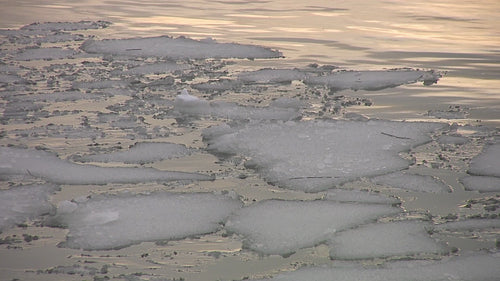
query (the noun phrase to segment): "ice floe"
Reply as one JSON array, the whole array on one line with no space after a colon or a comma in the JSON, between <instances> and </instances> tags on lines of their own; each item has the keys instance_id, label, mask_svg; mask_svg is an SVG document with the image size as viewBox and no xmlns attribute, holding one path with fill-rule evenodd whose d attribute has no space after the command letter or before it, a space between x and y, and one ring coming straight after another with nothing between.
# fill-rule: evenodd
<instances>
[{"instance_id":1,"label":"ice floe","mask_svg":"<svg viewBox=\"0 0 500 281\"><path fill-rule=\"evenodd\" d=\"M0 147L0 174L5 176L22 175L29 177L42 178L53 183L62 184L96 184L119 183L137 183L155 181L196 180L212 180L212 176L194 173L177 172L163 171L151 168L108 167L101 167L89 165L79 165L59 158L55 155L45 151L7 147Z\"/></svg>"},{"instance_id":2,"label":"ice floe","mask_svg":"<svg viewBox=\"0 0 500 281\"><path fill-rule=\"evenodd\" d=\"M282 100L281 104L277 103L268 107L257 107L243 106L232 103L224 102L208 102L190 94L184 89L181 94L177 96L174 102L174 109L181 114L191 116L207 116L232 119L268 120L288 120L300 117L299 108L296 103L285 104Z\"/></svg>"},{"instance_id":3,"label":"ice floe","mask_svg":"<svg viewBox=\"0 0 500 281\"><path fill-rule=\"evenodd\" d=\"M380 217L398 214L402 209L386 205L370 204L355 204L341 203L324 200L310 201L293 201L267 200L238 210L229 218L226 224L226 230L242 235L245 247L265 254L271 254L288 255L301 248L310 247L326 241L333 236L336 232L368 222L373 221Z\"/></svg>"},{"instance_id":4,"label":"ice floe","mask_svg":"<svg viewBox=\"0 0 500 281\"><path fill-rule=\"evenodd\" d=\"M469 255L461 257L444 258L444 260L437 262L410 261L387 264L383 267L363 267L358 264L339 264L328 267L305 267L293 272L283 273L273 278L262 280L285 281L325 281L323 280L348 281L354 280L361 281L411 281L450 280L473 281L479 280L486 281L496 281L500 275L500 254L485 254Z\"/></svg>"},{"instance_id":5,"label":"ice floe","mask_svg":"<svg viewBox=\"0 0 500 281\"><path fill-rule=\"evenodd\" d=\"M410 165L409 161L402 159L397 153L431 140L426 134L444 126L442 124L417 122L396 122L373 120L365 122L351 121L318 120L314 121L299 121L255 123L233 128L226 126L215 127L205 130L203 134L208 150L216 153L242 155L251 159L245 163L247 167L255 168L266 180L281 187L312 192L328 189L340 184L362 177L376 176L404 169Z\"/></svg>"},{"instance_id":6,"label":"ice floe","mask_svg":"<svg viewBox=\"0 0 500 281\"><path fill-rule=\"evenodd\" d=\"M330 189L326 194L325 199L333 201L344 202L357 202L361 203L382 204L397 204L401 203L398 198L389 196L375 192L363 190L357 190L335 189Z\"/></svg>"},{"instance_id":7,"label":"ice floe","mask_svg":"<svg viewBox=\"0 0 500 281\"><path fill-rule=\"evenodd\" d=\"M478 231L476 230L495 228L500 229L500 219L470 219L466 220L456 221L444 223L434 226L434 228L438 230L455 231Z\"/></svg>"},{"instance_id":8,"label":"ice floe","mask_svg":"<svg viewBox=\"0 0 500 281\"><path fill-rule=\"evenodd\" d=\"M500 159L500 144L492 144L486 146L480 154L472 159L470 165L468 172L473 175L490 176L500 177L500 165L498 165L498 159Z\"/></svg>"},{"instance_id":9,"label":"ice floe","mask_svg":"<svg viewBox=\"0 0 500 281\"><path fill-rule=\"evenodd\" d=\"M59 187L52 185L27 185L25 186L13 186L5 190L0 190L0 232L1 232L17 224L23 223L29 219L33 219L37 217L54 211L53 205L49 202L49 198Z\"/></svg>"},{"instance_id":10,"label":"ice floe","mask_svg":"<svg viewBox=\"0 0 500 281\"><path fill-rule=\"evenodd\" d=\"M68 227L69 231L64 247L78 248L90 250L116 249L146 241L169 240L180 239L192 236L205 234L217 231L230 213L241 206L241 201L226 196L207 193L199 193L181 194L162 192L147 194L122 194L114 196L108 195L100 195L83 202L77 202L63 201L58 207L57 214L47 222L51 225Z\"/></svg>"},{"instance_id":11,"label":"ice floe","mask_svg":"<svg viewBox=\"0 0 500 281\"><path fill-rule=\"evenodd\" d=\"M195 40L183 37L174 38L166 36L141 38L125 39L97 40L87 40L81 47L86 53L92 53L144 57L148 57L152 56L179 59L187 58L194 59L219 58L277 58L281 56L280 52L264 47L231 43L219 43L212 39L199 40Z\"/></svg>"},{"instance_id":12,"label":"ice floe","mask_svg":"<svg viewBox=\"0 0 500 281\"><path fill-rule=\"evenodd\" d=\"M389 186L411 191L426 192L440 193L441 192L451 192L450 187L446 185L441 181L438 180L431 176L426 176L406 173L404 172L397 172L394 173L378 176L371 179L371 181L377 184Z\"/></svg>"},{"instance_id":13,"label":"ice floe","mask_svg":"<svg viewBox=\"0 0 500 281\"><path fill-rule=\"evenodd\" d=\"M73 57L77 53L73 50L69 49L65 49L57 47L52 47L48 48L28 48L15 55L15 59L20 61L41 60L51 60L69 58Z\"/></svg>"},{"instance_id":14,"label":"ice floe","mask_svg":"<svg viewBox=\"0 0 500 281\"><path fill-rule=\"evenodd\" d=\"M466 176L460 180L463 185L464 185L466 191L467 190L471 191L488 192L496 192L500 191L500 178L498 177L480 176Z\"/></svg>"},{"instance_id":15,"label":"ice floe","mask_svg":"<svg viewBox=\"0 0 500 281\"><path fill-rule=\"evenodd\" d=\"M427 253L441 254L446 252L446 247L432 239L427 231L430 230L430 224L412 221L403 221L401 222L380 223L361 226L357 228L344 231L337 234L330 240L329 245L331 247L330 256L333 259L359 259L380 258L394 256L406 257L418 254Z\"/></svg>"},{"instance_id":16,"label":"ice floe","mask_svg":"<svg viewBox=\"0 0 500 281\"><path fill-rule=\"evenodd\" d=\"M136 144L126 151L119 151L110 153L90 155L79 157L73 157L72 160L83 162L112 162L135 163L149 163L161 160L181 157L189 155L192 152L184 145L171 143L149 142L136 143Z\"/></svg>"}]
</instances>

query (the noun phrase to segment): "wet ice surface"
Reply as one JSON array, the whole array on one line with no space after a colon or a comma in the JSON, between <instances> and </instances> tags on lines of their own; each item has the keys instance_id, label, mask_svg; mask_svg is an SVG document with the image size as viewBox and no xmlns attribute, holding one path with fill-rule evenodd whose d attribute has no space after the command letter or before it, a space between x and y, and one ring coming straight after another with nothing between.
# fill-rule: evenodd
<instances>
[{"instance_id":1,"label":"wet ice surface","mask_svg":"<svg viewBox=\"0 0 500 281\"><path fill-rule=\"evenodd\" d=\"M277 280L494 280L498 274L498 194L498 129L447 123L468 117L468 108L458 106L422 112L421 121L395 121L370 119L358 111L373 106L372 97L398 87L412 90L433 85L443 76L437 71L403 67L389 70L348 70L329 65L283 66L278 63L281 52L265 47L167 36L120 39L89 37L88 32L109 26L108 22L30 24L18 30L1 30L0 99L0 202L1 258L42 250L41 256L63 257L64 264L34 265L9 273L13 278L27 279L35 268L46 279L49 274L84 275L121 280L169 280L175 277L191 280L227 280L256 279L267 276ZM438 216L426 204L412 208L410 202L431 196L447 200ZM15 235L53 231L38 241L13 242ZM467 253L459 247L476 242L491 253Z\"/></svg>"}]
</instances>

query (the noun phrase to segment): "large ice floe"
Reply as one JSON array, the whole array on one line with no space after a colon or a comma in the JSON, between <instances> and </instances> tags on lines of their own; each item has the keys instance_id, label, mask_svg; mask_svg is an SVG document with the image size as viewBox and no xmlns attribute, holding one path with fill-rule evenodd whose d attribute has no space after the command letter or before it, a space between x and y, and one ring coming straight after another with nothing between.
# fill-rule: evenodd
<instances>
[{"instance_id":1,"label":"large ice floe","mask_svg":"<svg viewBox=\"0 0 500 281\"><path fill-rule=\"evenodd\" d=\"M410 162L400 157L398 153L409 149L414 146L428 142L430 138L427 134L443 126L442 124L418 122L397 122L374 120L365 122L351 121L315 120L311 121L254 123L237 127L223 126L210 128L204 131L204 138L208 145L209 151L225 154L235 154L251 158L246 162L246 166L256 169L267 181L281 187L309 192L318 192L361 177L376 176L408 168Z\"/></svg>"},{"instance_id":2,"label":"large ice floe","mask_svg":"<svg viewBox=\"0 0 500 281\"><path fill-rule=\"evenodd\" d=\"M64 246L72 248L79 248L89 250L116 249L146 241L182 239L191 236L200 235L217 231L230 213L241 206L241 201L226 196L202 193L181 194L162 192L147 194L123 194L114 196L108 195L100 195L83 202L62 201L57 208L57 214L48 221L49 225L68 227L69 233Z\"/></svg>"},{"instance_id":3,"label":"large ice floe","mask_svg":"<svg viewBox=\"0 0 500 281\"><path fill-rule=\"evenodd\" d=\"M285 256L294 252L299 249L313 246L325 242L338 231L375 220L380 217L397 214L402 209L386 205L353 204L334 202L325 200L309 201L297 201L267 200L236 211L229 219L226 224L226 230L242 235L245 247L265 254L277 254Z\"/></svg>"},{"instance_id":4,"label":"large ice floe","mask_svg":"<svg viewBox=\"0 0 500 281\"><path fill-rule=\"evenodd\" d=\"M45 151L19 148L5 147L0 147L0 176L9 176L22 175L30 177L42 178L50 182L58 184L96 184L119 183L137 183L155 181L194 180L213 180L211 176L193 173L163 171L151 168L117 167L101 167L90 165L79 165L59 158L55 155Z\"/></svg>"},{"instance_id":5,"label":"large ice floe","mask_svg":"<svg viewBox=\"0 0 500 281\"><path fill-rule=\"evenodd\" d=\"M472 176L467 176L461 179L461 181L465 187L466 190L470 190L482 192L489 192L500 191L500 165L498 165L498 159L500 159L500 144L497 143L486 146L482 152L471 160L470 166L468 172Z\"/></svg>"},{"instance_id":6,"label":"large ice floe","mask_svg":"<svg viewBox=\"0 0 500 281\"><path fill-rule=\"evenodd\" d=\"M364 267L358 264L338 264L328 267L305 267L296 271L281 274L273 278L262 280L285 281L322 281L326 280L345 281L357 280L358 281L427 281L431 280L436 281L452 280L469 281L474 281L478 280L487 281L496 281L500 275L500 253L490 254L486 253L484 254L479 254L447 258L439 262L422 261L417 263L404 261L387 264L382 267Z\"/></svg>"}]
</instances>

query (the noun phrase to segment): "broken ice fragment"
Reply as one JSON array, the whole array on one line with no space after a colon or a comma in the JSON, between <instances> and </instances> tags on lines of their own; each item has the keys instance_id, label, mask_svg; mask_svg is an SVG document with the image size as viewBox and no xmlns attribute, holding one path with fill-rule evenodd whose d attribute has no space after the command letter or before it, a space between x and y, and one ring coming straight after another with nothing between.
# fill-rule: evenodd
<instances>
[{"instance_id":1,"label":"broken ice fragment","mask_svg":"<svg viewBox=\"0 0 500 281\"><path fill-rule=\"evenodd\" d=\"M489 176L500 177L500 166L498 161L500 158L500 144L494 144L490 145L487 145L480 154L472 159L468 172L473 175Z\"/></svg>"},{"instance_id":2,"label":"broken ice fragment","mask_svg":"<svg viewBox=\"0 0 500 281\"><path fill-rule=\"evenodd\" d=\"M471 191L488 192L496 192L500 191L500 177L477 176L466 176L460 180L463 185L465 186L465 190Z\"/></svg>"},{"instance_id":3,"label":"broken ice fragment","mask_svg":"<svg viewBox=\"0 0 500 281\"><path fill-rule=\"evenodd\" d=\"M441 192L451 192L450 188L440 181L430 176L418 175L401 172L394 173L378 176L371 179L371 181L377 184L389 186L411 191L440 193Z\"/></svg>"}]
</instances>

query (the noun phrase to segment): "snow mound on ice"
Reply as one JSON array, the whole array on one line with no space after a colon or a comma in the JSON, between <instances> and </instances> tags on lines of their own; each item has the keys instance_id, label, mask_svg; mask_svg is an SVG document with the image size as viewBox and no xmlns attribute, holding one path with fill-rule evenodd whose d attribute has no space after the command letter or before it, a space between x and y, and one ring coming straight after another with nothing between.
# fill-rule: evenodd
<instances>
[{"instance_id":1,"label":"snow mound on ice","mask_svg":"<svg viewBox=\"0 0 500 281\"><path fill-rule=\"evenodd\" d=\"M233 103L221 102L210 102L191 95L184 89L181 94L177 96L174 102L174 109L179 113L190 116L207 116L232 119L269 120L288 120L300 117L299 107L292 105L289 107L278 106L260 107L241 106Z\"/></svg>"},{"instance_id":2,"label":"snow mound on ice","mask_svg":"<svg viewBox=\"0 0 500 281\"><path fill-rule=\"evenodd\" d=\"M380 223L367 225L354 229L347 230L336 235L329 243L331 248L330 255L332 259L361 259L396 256L410 256L421 253L446 253L446 247L438 243L429 236L426 228L430 228L430 225L419 222L406 221L402 222Z\"/></svg>"},{"instance_id":3,"label":"snow mound on ice","mask_svg":"<svg viewBox=\"0 0 500 281\"><path fill-rule=\"evenodd\" d=\"M441 192L451 192L450 188L440 181L431 176L427 176L412 174L401 172L394 173L378 176L371 179L371 181L377 184L382 185L386 185L411 191L426 192L440 193Z\"/></svg>"},{"instance_id":4,"label":"snow mound on ice","mask_svg":"<svg viewBox=\"0 0 500 281\"><path fill-rule=\"evenodd\" d=\"M30 185L28 186L15 186L5 190L0 190L0 232L1 232L17 224L20 224L24 222L28 219L32 219L42 215L51 212L54 208L48 200L50 195L56 191L58 187L51 185Z\"/></svg>"},{"instance_id":5,"label":"snow mound on ice","mask_svg":"<svg viewBox=\"0 0 500 281\"><path fill-rule=\"evenodd\" d=\"M496 192L500 191L500 179L499 177L477 176L466 176L460 180L463 185L464 185L465 189L466 190L470 191L487 192Z\"/></svg>"},{"instance_id":6,"label":"snow mound on ice","mask_svg":"<svg viewBox=\"0 0 500 281\"><path fill-rule=\"evenodd\" d=\"M247 167L255 168L268 182L282 187L309 192L315 192L328 189L340 184L362 177L382 175L391 172L408 168L409 162L399 157L398 153L431 140L426 134L442 127L442 124L417 122L397 122L374 120L365 122L351 121L317 120L315 121L301 121L252 123L247 125L232 128L226 125L207 129L203 132L204 140L208 143L208 150L216 153L241 155L251 159L245 163Z\"/></svg>"},{"instance_id":7,"label":"snow mound on ice","mask_svg":"<svg viewBox=\"0 0 500 281\"><path fill-rule=\"evenodd\" d=\"M470 167L468 172L473 175L489 176L500 177L500 166L498 163L498 159L500 159L500 144L493 144L487 146L483 149L482 153L475 157L471 160Z\"/></svg>"},{"instance_id":8,"label":"snow mound on ice","mask_svg":"<svg viewBox=\"0 0 500 281\"><path fill-rule=\"evenodd\" d=\"M270 200L257 203L236 211L227 221L226 228L229 232L233 232L244 236L244 247L266 254L273 254L288 255L301 248L310 247L326 241L338 231L374 220L380 217L399 213L401 209L385 205L372 204L372 205L339 203L330 201L290 201Z\"/></svg>"},{"instance_id":9,"label":"snow mound on ice","mask_svg":"<svg viewBox=\"0 0 500 281\"><path fill-rule=\"evenodd\" d=\"M204 40L195 40L183 37L175 38L164 36L158 37L140 38L126 39L88 40L80 48L88 53L96 53L103 54L145 57L155 56L158 57L166 57L176 59L188 58L193 59L220 58L277 58L281 56L280 52L263 47L250 45L245 45L233 43L218 43L214 40L210 39Z\"/></svg>"},{"instance_id":10,"label":"snow mound on ice","mask_svg":"<svg viewBox=\"0 0 500 281\"><path fill-rule=\"evenodd\" d=\"M488 281L497 281L500 274L500 255L498 254L482 254L448 258L438 262L429 262L415 261L397 262L393 264L388 264L384 267L369 267L365 268L358 264L351 264L337 265L330 267L306 267L293 272L283 273L271 279L264 280L283 281L325 281L323 280L348 281L354 280L361 281L411 281L450 280L473 281L477 280Z\"/></svg>"},{"instance_id":11,"label":"snow mound on ice","mask_svg":"<svg viewBox=\"0 0 500 281\"><path fill-rule=\"evenodd\" d=\"M36 150L25 149L6 147L0 147L0 175L22 175L46 179L52 183L63 184L96 184L119 183L136 183L152 181L194 180L212 180L211 176L193 173L162 171L151 168L102 167L87 165L80 165L63 160L48 152Z\"/></svg>"},{"instance_id":12,"label":"snow mound on ice","mask_svg":"<svg viewBox=\"0 0 500 281\"><path fill-rule=\"evenodd\" d=\"M81 162L112 162L135 163L149 163L166 159L176 158L186 156L190 154L190 150L183 145L171 143L147 142L140 143L137 143L128 150L126 151L121 151L105 154L99 154L80 157L76 157L73 159Z\"/></svg>"},{"instance_id":13,"label":"snow mound on ice","mask_svg":"<svg viewBox=\"0 0 500 281\"><path fill-rule=\"evenodd\" d=\"M214 232L220 228L221 224L232 211L241 207L241 201L224 196L204 193L178 194L174 193L159 192L150 194L109 196L103 195L93 198L85 202L77 203L65 201L59 206L56 216L50 220L49 224L69 227L69 232L65 245L66 247L90 250L116 249L146 241L181 239L186 237Z\"/></svg>"}]
</instances>

